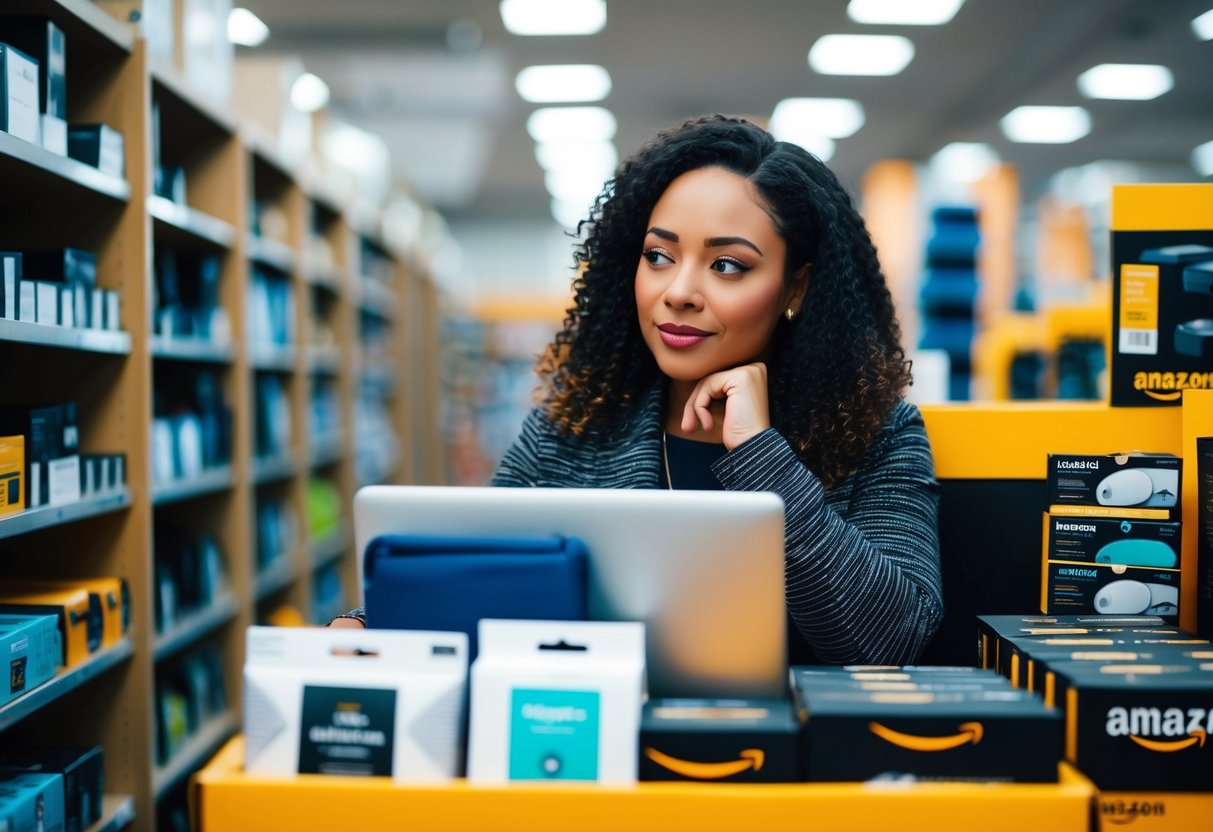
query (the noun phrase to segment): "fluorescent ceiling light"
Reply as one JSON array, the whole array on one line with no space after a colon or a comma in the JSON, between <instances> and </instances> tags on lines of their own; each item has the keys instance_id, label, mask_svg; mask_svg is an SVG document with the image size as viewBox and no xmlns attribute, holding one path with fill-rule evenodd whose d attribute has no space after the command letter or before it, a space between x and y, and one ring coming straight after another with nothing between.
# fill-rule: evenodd
<instances>
[{"instance_id":1,"label":"fluorescent ceiling light","mask_svg":"<svg viewBox=\"0 0 1213 832\"><path fill-rule=\"evenodd\" d=\"M230 10L227 22L227 32L228 40L232 43L248 47L256 47L263 43L269 36L269 27L251 11L245 8L236 7Z\"/></svg>"},{"instance_id":2,"label":"fluorescent ceiling light","mask_svg":"<svg viewBox=\"0 0 1213 832\"><path fill-rule=\"evenodd\" d=\"M605 183L610 177L613 171L603 171L590 168L563 168L546 172L544 178L545 187L550 195L557 199L578 203L584 206L590 204L603 189Z\"/></svg>"},{"instance_id":3,"label":"fluorescent ceiling light","mask_svg":"<svg viewBox=\"0 0 1213 832\"><path fill-rule=\"evenodd\" d=\"M589 167L598 171L606 170L610 176L618 164L618 152L611 141L599 141L597 142L575 142L541 143L536 145L535 153L538 163L545 171L581 167Z\"/></svg>"},{"instance_id":4,"label":"fluorescent ceiling light","mask_svg":"<svg viewBox=\"0 0 1213 832\"><path fill-rule=\"evenodd\" d=\"M317 76L311 73L304 73L297 78L292 85L290 93L291 103L302 112L315 112L324 107L329 101L330 91L326 83Z\"/></svg>"},{"instance_id":5,"label":"fluorescent ceiling light","mask_svg":"<svg viewBox=\"0 0 1213 832\"><path fill-rule=\"evenodd\" d=\"M975 142L953 142L945 146L935 153L929 164L942 180L955 182L970 183L977 181L999 162L998 154L987 144Z\"/></svg>"},{"instance_id":6,"label":"fluorescent ceiling light","mask_svg":"<svg viewBox=\"0 0 1213 832\"><path fill-rule=\"evenodd\" d=\"M1213 139L1196 147L1192 152L1191 157L1192 165L1199 175L1204 177L1213 176Z\"/></svg>"},{"instance_id":7,"label":"fluorescent ceiling light","mask_svg":"<svg viewBox=\"0 0 1213 832\"><path fill-rule=\"evenodd\" d=\"M1173 88L1173 75L1167 66L1146 64L1101 64L1084 71L1076 81L1081 93L1088 98L1132 100L1148 100L1156 98Z\"/></svg>"},{"instance_id":8,"label":"fluorescent ceiling light","mask_svg":"<svg viewBox=\"0 0 1213 832\"><path fill-rule=\"evenodd\" d=\"M1203 41L1213 40L1213 8L1197 17L1191 21L1191 26L1193 31L1197 38Z\"/></svg>"},{"instance_id":9,"label":"fluorescent ceiling light","mask_svg":"<svg viewBox=\"0 0 1213 832\"><path fill-rule=\"evenodd\" d=\"M940 25L948 23L963 4L964 0L851 0L847 8L847 15L856 22L864 24L914 25Z\"/></svg>"},{"instance_id":10,"label":"fluorescent ceiling light","mask_svg":"<svg viewBox=\"0 0 1213 832\"><path fill-rule=\"evenodd\" d=\"M580 221L587 218L588 214L589 203L573 202L553 198L550 202L550 209L553 217L560 225L571 229L576 228Z\"/></svg>"},{"instance_id":11,"label":"fluorescent ceiling light","mask_svg":"<svg viewBox=\"0 0 1213 832\"><path fill-rule=\"evenodd\" d=\"M614 138L617 127L616 119L610 111L601 107L566 107L562 108L543 108L535 110L527 120L526 130L533 140L539 143L557 143L575 141L608 141Z\"/></svg>"},{"instance_id":12,"label":"fluorescent ceiling light","mask_svg":"<svg viewBox=\"0 0 1213 832\"><path fill-rule=\"evenodd\" d=\"M510 33L517 35L588 35L597 33L605 27L607 13L605 0L501 0L499 8L503 24Z\"/></svg>"},{"instance_id":13,"label":"fluorescent ceiling light","mask_svg":"<svg viewBox=\"0 0 1213 832\"><path fill-rule=\"evenodd\" d=\"M777 102L770 120L772 132L793 132L799 128L821 136L837 139L849 137L859 130L866 121L862 105L856 100L839 98L790 98Z\"/></svg>"},{"instance_id":14,"label":"fluorescent ceiling light","mask_svg":"<svg viewBox=\"0 0 1213 832\"><path fill-rule=\"evenodd\" d=\"M833 139L819 134L809 129L798 129L794 126L782 126L778 129L772 124L771 134L778 140L798 145L819 158L822 162L828 162L835 153L836 145Z\"/></svg>"},{"instance_id":15,"label":"fluorescent ceiling light","mask_svg":"<svg viewBox=\"0 0 1213 832\"><path fill-rule=\"evenodd\" d=\"M517 74L515 82L516 90L525 101L535 103L593 102L605 99L613 87L610 76L604 66L581 64L577 65L547 65L526 67Z\"/></svg>"},{"instance_id":16,"label":"fluorescent ceiling light","mask_svg":"<svg viewBox=\"0 0 1213 832\"><path fill-rule=\"evenodd\" d=\"M838 75L888 76L897 74L905 68L914 56L914 44L906 37L895 35L853 35L831 34L820 37L809 50L807 59L811 68L821 74Z\"/></svg>"},{"instance_id":17,"label":"fluorescent ceiling light","mask_svg":"<svg viewBox=\"0 0 1213 832\"><path fill-rule=\"evenodd\" d=\"M1004 135L1011 141L1023 143L1046 143L1059 144L1073 142L1088 134L1091 128L1090 116L1083 107L1069 106L1020 106L1005 115L1000 122Z\"/></svg>"}]
</instances>

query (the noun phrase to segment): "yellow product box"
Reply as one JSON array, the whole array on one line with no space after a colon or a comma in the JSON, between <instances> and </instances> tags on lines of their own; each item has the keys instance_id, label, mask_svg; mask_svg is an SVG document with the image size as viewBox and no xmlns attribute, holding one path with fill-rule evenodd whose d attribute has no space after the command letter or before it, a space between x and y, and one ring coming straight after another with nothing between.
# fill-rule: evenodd
<instances>
[{"instance_id":1,"label":"yellow product box","mask_svg":"<svg viewBox=\"0 0 1213 832\"><path fill-rule=\"evenodd\" d=\"M63 664L69 668L83 662L100 647L102 636L102 622L99 600L86 589L81 587L66 589L23 589L18 585L0 583L0 612L25 615L50 614L58 616L63 645Z\"/></svg>"},{"instance_id":2,"label":"yellow product box","mask_svg":"<svg viewBox=\"0 0 1213 832\"><path fill-rule=\"evenodd\" d=\"M10 589L16 589L34 592L68 592L78 589L85 589L89 594L89 613L99 615L101 624L100 648L111 647L130 629L130 595L127 580L119 577L101 577L94 578L51 579L15 578L0 585L0 594Z\"/></svg>"},{"instance_id":3,"label":"yellow product box","mask_svg":"<svg viewBox=\"0 0 1213 832\"><path fill-rule=\"evenodd\" d=\"M25 456L25 438L21 435L0 437L0 515L22 511L25 507L25 487L24 478Z\"/></svg>"},{"instance_id":4,"label":"yellow product box","mask_svg":"<svg viewBox=\"0 0 1213 832\"><path fill-rule=\"evenodd\" d=\"M1097 832L1129 828L1136 832L1206 832L1213 817L1213 794L1166 792L1099 792L1098 799Z\"/></svg>"}]
</instances>

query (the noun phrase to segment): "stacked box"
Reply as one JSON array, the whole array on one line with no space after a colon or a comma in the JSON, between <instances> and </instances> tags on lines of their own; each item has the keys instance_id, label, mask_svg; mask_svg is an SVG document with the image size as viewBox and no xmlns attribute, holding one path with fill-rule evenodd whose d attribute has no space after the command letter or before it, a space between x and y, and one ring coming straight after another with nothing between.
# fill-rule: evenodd
<instances>
[{"instance_id":1,"label":"stacked box","mask_svg":"<svg viewBox=\"0 0 1213 832\"><path fill-rule=\"evenodd\" d=\"M6 660L4 682L0 684L0 706L5 704L53 678L61 661L62 649L60 633L55 616L49 615L0 614L0 653Z\"/></svg>"}]
</instances>

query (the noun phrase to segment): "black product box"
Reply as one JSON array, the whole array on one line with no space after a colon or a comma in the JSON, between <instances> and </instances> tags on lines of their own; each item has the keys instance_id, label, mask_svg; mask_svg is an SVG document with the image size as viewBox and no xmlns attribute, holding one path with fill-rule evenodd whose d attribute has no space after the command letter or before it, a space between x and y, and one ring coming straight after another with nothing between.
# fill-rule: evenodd
<instances>
[{"instance_id":1,"label":"black product box","mask_svg":"<svg viewBox=\"0 0 1213 832\"><path fill-rule=\"evenodd\" d=\"M1086 613L1104 611L1111 615L1134 614L1157 614L1171 622L1177 621L1179 609L1180 569L1170 570L1089 563L1081 564L1046 562L1042 583L1042 605L1047 613L1071 611Z\"/></svg>"},{"instance_id":2,"label":"black product box","mask_svg":"<svg viewBox=\"0 0 1213 832\"><path fill-rule=\"evenodd\" d=\"M1213 437L1201 437L1196 439L1197 491L1197 544L1198 554L1197 577L1197 631L1201 636L1213 638Z\"/></svg>"},{"instance_id":3,"label":"black product box","mask_svg":"<svg viewBox=\"0 0 1213 832\"><path fill-rule=\"evenodd\" d=\"M25 251L23 259L23 274L29 279L61 283L71 291L72 325L79 327L97 326L91 322L92 310L91 298L97 283L97 255L93 252L71 247L45 250Z\"/></svg>"},{"instance_id":4,"label":"black product box","mask_svg":"<svg viewBox=\"0 0 1213 832\"><path fill-rule=\"evenodd\" d=\"M1131 453L1096 455L1048 454L1047 481L1050 504L1088 505L1115 508L1155 508L1172 510L1171 519L1178 519L1181 500L1182 458L1168 454Z\"/></svg>"},{"instance_id":5,"label":"black product box","mask_svg":"<svg viewBox=\"0 0 1213 832\"><path fill-rule=\"evenodd\" d=\"M801 780L799 762L801 715L791 700L721 700L651 699L643 707L640 731L639 779L643 781L684 780L722 782L796 782Z\"/></svg>"},{"instance_id":6,"label":"black product box","mask_svg":"<svg viewBox=\"0 0 1213 832\"><path fill-rule=\"evenodd\" d=\"M111 176L121 178L125 176L124 134L104 124L70 124L68 130L68 155L72 158L96 168Z\"/></svg>"},{"instance_id":7,"label":"black product box","mask_svg":"<svg viewBox=\"0 0 1213 832\"><path fill-rule=\"evenodd\" d=\"M1000 614L978 615L978 667L985 669L993 669L1006 675L1000 666L1000 644L1009 639L1040 635L1073 634L1084 634L1092 632L1105 632L1108 627L1122 630L1127 627L1148 627L1163 626L1167 623L1159 616L1042 615L1038 614L1024 616Z\"/></svg>"},{"instance_id":8,"label":"black product box","mask_svg":"<svg viewBox=\"0 0 1213 832\"><path fill-rule=\"evenodd\" d=\"M1179 405L1183 389L1207 389L1213 386L1213 297L1203 284L1213 259L1213 183L1113 185L1112 192L1111 272L1113 287L1113 327L1110 360L1111 405L1118 406Z\"/></svg>"},{"instance_id":9,"label":"black product box","mask_svg":"<svg viewBox=\"0 0 1213 832\"><path fill-rule=\"evenodd\" d=\"M1061 516L1045 513L1045 550L1047 562L1089 563L1160 569L1179 569L1182 527L1180 522L1134 518Z\"/></svg>"},{"instance_id":10,"label":"black product box","mask_svg":"<svg viewBox=\"0 0 1213 832\"><path fill-rule=\"evenodd\" d=\"M37 62L20 50L5 43L0 43L0 130L35 144L39 142L40 124Z\"/></svg>"},{"instance_id":11,"label":"black product box","mask_svg":"<svg viewBox=\"0 0 1213 832\"><path fill-rule=\"evenodd\" d=\"M63 31L50 20L43 18L14 18L4 19L4 39L13 46L22 51L38 63L39 85L39 112L51 115L61 119L67 119L66 92L66 41Z\"/></svg>"},{"instance_id":12,"label":"black product box","mask_svg":"<svg viewBox=\"0 0 1213 832\"><path fill-rule=\"evenodd\" d=\"M1041 695L1048 706L1055 707L1062 704L1058 696L1064 692L1064 683L1059 686L1055 667L1103 666L1113 671L1128 670L1130 665L1149 665L1165 667L1181 664L1200 666L1213 663L1213 646L1201 639L1195 639L1185 634L1172 639L1167 638L1143 640L1139 643L1113 645L1109 647L1089 646L1062 648L1048 648L1034 647L1026 664L1029 689Z\"/></svg>"},{"instance_id":13,"label":"black product box","mask_svg":"<svg viewBox=\"0 0 1213 832\"><path fill-rule=\"evenodd\" d=\"M72 748L44 749L0 756L0 771L22 771L40 773L57 773L63 776L65 804L65 832L80 832L100 820L104 790L103 753L100 745L89 748Z\"/></svg>"},{"instance_id":14,"label":"black product box","mask_svg":"<svg viewBox=\"0 0 1213 832\"><path fill-rule=\"evenodd\" d=\"M1055 782L1062 751L1061 714L1045 707L1039 698L1011 688L1007 683L977 691L895 692L850 690L833 685L800 684L803 677L794 668L792 677L808 711L802 756L807 781L864 781L878 778L910 776L921 779L1027 782Z\"/></svg>"},{"instance_id":15,"label":"black product box","mask_svg":"<svg viewBox=\"0 0 1213 832\"><path fill-rule=\"evenodd\" d=\"M20 297L20 285L22 277L22 256L21 252L0 251L0 318L15 320L19 319Z\"/></svg>"},{"instance_id":16,"label":"black product box","mask_svg":"<svg viewBox=\"0 0 1213 832\"><path fill-rule=\"evenodd\" d=\"M1050 667L1058 681L1058 700L1064 709L1066 724L1066 758L1080 769L1100 790L1169 791L1213 791L1213 744L1204 740L1213 730L1213 671L1191 662L1091 666L1087 664L1058 662Z\"/></svg>"}]
</instances>

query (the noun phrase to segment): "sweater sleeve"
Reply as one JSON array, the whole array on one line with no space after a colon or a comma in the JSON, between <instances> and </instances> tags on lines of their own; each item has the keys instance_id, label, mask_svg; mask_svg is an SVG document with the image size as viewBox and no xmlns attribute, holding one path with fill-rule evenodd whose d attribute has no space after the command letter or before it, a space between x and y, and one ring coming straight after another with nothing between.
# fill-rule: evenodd
<instances>
[{"instance_id":1,"label":"sweater sleeve","mask_svg":"<svg viewBox=\"0 0 1213 832\"><path fill-rule=\"evenodd\" d=\"M901 664L913 662L939 625L943 611L937 524L938 492L928 438L917 410L909 407L910 417L899 419L879 438L856 474L846 519L826 504L822 483L805 467L790 444L774 429L765 430L724 456L713 468L726 489L776 492L785 502L786 603L795 625L823 662Z\"/></svg>"},{"instance_id":2,"label":"sweater sleeve","mask_svg":"<svg viewBox=\"0 0 1213 832\"><path fill-rule=\"evenodd\" d=\"M545 415L539 408L535 408L528 415L524 421L518 436L504 455L490 482L491 486L506 487L535 487L540 479L540 455L538 449L538 441L547 422Z\"/></svg>"}]
</instances>

